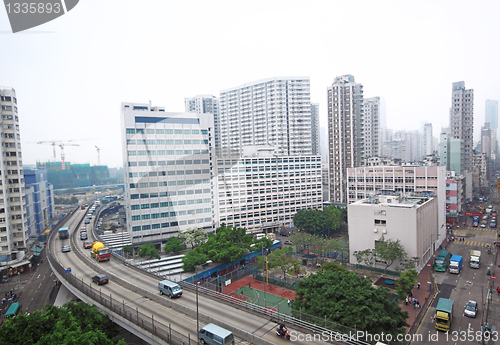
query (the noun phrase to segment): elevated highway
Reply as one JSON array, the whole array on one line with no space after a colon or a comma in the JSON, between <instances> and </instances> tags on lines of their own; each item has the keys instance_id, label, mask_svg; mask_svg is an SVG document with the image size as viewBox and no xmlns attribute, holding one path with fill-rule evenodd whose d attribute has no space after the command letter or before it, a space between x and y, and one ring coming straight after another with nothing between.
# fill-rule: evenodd
<instances>
[{"instance_id":1,"label":"elevated highway","mask_svg":"<svg viewBox=\"0 0 500 345\"><path fill-rule=\"evenodd\" d=\"M108 315L110 319L151 344L197 344L197 322L200 328L210 322L214 323L233 332L238 344L284 344L288 341L274 334L277 324L276 314L267 315L262 308L219 294L201 289L197 295L193 285L183 284L184 293L181 298L172 300L158 294L157 286L161 278L137 269L114 257L109 261L100 263L90 258L90 250L84 248L79 236L79 230L87 212L78 208L68 215L64 223L70 230L70 238L62 240L58 238L56 226L49 236L47 256L51 267L58 279L76 296L84 302L94 305L103 313ZM342 342L334 341L335 334L328 333L320 334L326 329L293 319L285 315L278 316L289 319L285 320L297 344L324 344L328 343L341 344L366 344L352 339ZM91 282L91 277L101 273L106 274L111 281L106 285L98 286ZM62 253L62 245L71 245L71 253ZM92 241L92 230L88 232Z\"/></svg>"}]
</instances>

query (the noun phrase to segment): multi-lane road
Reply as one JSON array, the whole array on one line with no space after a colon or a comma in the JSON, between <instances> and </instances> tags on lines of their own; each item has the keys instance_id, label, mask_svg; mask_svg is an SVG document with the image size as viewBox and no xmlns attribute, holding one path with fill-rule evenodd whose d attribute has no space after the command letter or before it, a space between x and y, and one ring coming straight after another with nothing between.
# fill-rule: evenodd
<instances>
[{"instance_id":1,"label":"multi-lane road","mask_svg":"<svg viewBox=\"0 0 500 345\"><path fill-rule=\"evenodd\" d=\"M488 267L494 268L494 250L488 255L486 246L488 242L491 247L496 239L496 227L493 231L468 226L454 230L455 240L446 247L454 254L463 256L463 267L460 274L452 274L448 272L434 272L439 289L438 295L427 312L420 328L417 332L421 338L415 338L413 344L455 344L476 343L480 337L482 317L484 309L484 304L488 295L488 286L491 276L487 274ZM453 318L451 329L448 333L437 331L434 324L435 309L439 298L447 298L453 300L454 305ZM483 253L479 270L469 267L469 254L471 249L479 250ZM464 316L464 307L470 299L478 302L479 307L476 319ZM457 240L464 237L464 241Z\"/></svg>"},{"instance_id":2,"label":"multi-lane road","mask_svg":"<svg viewBox=\"0 0 500 345\"><path fill-rule=\"evenodd\" d=\"M80 226L79 221L87 210L78 210L75 214L66 224L70 229L70 239L60 240L54 236L50 245L51 251L59 263L65 268L71 268L71 273L79 279L91 284L91 276L101 273L117 276L138 288L137 291L144 289L151 293L158 294L157 286L160 279L151 276L126 267L121 262L112 259L108 262L103 262L98 264L102 269L97 271L93 269L93 265L89 265L90 257L90 251L83 248L83 241L80 240L79 233ZM123 301L124 305L134 308L138 307L140 312L147 315L154 315L154 320L167 325L171 325L172 329L193 339L197 337L197 324L196 320L163 305L154 302L138 293L127 289L117 282L110 280L109 284L97 287L105 294L111 294L114 301ZM247 312L205 297L200 294L198 305L200 314L209 315L236 328L244 330L268 341L279 344L288 342L275 334L276 324L267 318ZM173 301L191 309L196 310L196 294L185 290L183 296ZM71 253L62 253L62 245L71 245ZM86 259L82 260L76 255L75 251L79 251ZM306 344L311 342L305 341L295 341L299 344ZM92 232L88 231L90 236L92 241ZM319 340L314 343L324 343ZM294 331L292 326L289 330Z\"/></svg>"}]
</instances>

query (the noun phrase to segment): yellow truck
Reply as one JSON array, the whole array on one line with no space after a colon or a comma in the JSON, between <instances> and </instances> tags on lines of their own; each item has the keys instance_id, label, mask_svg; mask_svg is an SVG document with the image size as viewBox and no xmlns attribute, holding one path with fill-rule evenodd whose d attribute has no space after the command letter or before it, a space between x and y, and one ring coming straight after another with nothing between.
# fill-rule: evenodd
<instances>
[{"instance_id":1,"label":"yellow truck","mask_svg":"<svg viewBox=\"0 0 500 345\"><path fill-rule=\"evenodd\" d=\"M435 328L442 331L450 331L452 321L453 307L453 300L448 299L444 298L440 298L437 305L436 309L435 322Z\"/></svg>"}]
</instances>

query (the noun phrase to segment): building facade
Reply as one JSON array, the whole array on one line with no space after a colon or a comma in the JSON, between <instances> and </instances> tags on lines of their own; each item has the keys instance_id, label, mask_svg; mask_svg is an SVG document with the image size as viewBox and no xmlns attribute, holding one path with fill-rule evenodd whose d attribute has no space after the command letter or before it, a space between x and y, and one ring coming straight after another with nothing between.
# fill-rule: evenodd
<instances>
[{"instance_id":1,"label":"building facade","mask_svg":"<svg viewBox=\"0 0 500 345\"><path fill-rule=\"evenodd\" d=\"M312 155L320 155L320 136L319 113L319 104L317 103L311 103L311 121L312 133L311 137L312 143Z\"/></svg>"},{"instance_id":2,"label":"building facade","mask_svg":"<svg viewBox=\"0 0 500 345\"><path fill-rule=\"evenodd\" d=\"M417 273L424 267L446 235L446 229L438 226L438 207L436 198L429 196L402 197L393 195L378 195L371 198L358 201L348 206L349 239L350 263L365 264L357 261L354 252L369 249L374 249L382 237L386 240L400 240L409 258L414 257L419 258L417 265ZM386 265L375 263L380 269ZM399 263L395 263L394 267L388 268L394 270Z\"/></svg>"},{"instance_id":3,"label":"building facade","mask_svg":"<svg viewBox=\"0 0 500 345\"><path fill-rule=\"evenodd\" d=\"M449 128L443 128L440 137L439 151L440 165L445 166L447 171L453 171L457 174L461 174L461 161L462 157L461 153L462 145L462 140L453 137Z\"/></svg>"},{"instance_id":4,"label":"building facade","mask_svg":"<svg viewBox=\"0 0 500 345\"><path fill-rule=\"evenodd\" d=\"M310 79L306 77L275 77L254 82L221 91L220 96L220 124L222 155L226 156L235 152L240 155L244 146L261 145L267 145L275 147L279 156L297 156L302 155L307 156L312 154L312 135L310 89Z\"/></svg>"},{"instance_id":5,"label":"building facade","mask_svg":"<svg viewBox=\"0 0 500 345\"><path fill-rule=\"evenodd\" d=\"M370 157L379 156L380 149L379 146L380 141L379 137L380 127L380 97L373 97L369 98L363 98L363 123L362 132L364 142L363 145L364 154L363 152L364 160Z\"/></svg>"},{"instance_id":6,"label":"building facade","mask_svg":"<svg viewBox=\"0 0 500 345\"><path fill-rule=\"evenodd\" d=\"M212 95L197 95L191 98L185 98L185 112L192 112L204 114L212 114L214 123L214 143L216 152L220 152L221 143L220 138L220 116L219 99Z\"/></svg>"},{"instance_id":7,"label":"building facade","mask_svg":"<svg viewBox=\"0 0 500 345\"><path fill-rule=\"evenodd\" d=\"M347 174L349 194L349 204L368 198L381 193L383 191L389 191L404 196L410 196L416 194L431 193L435 196L438 209L438 223L440 227L445 227L446 217L446 192L445 188L446 182L446 169L442 166L378 166L374 167L365 167L351 168L347 170Z\"/></svg>"},{"instance_id":8,"label":"building facade","mask_svg":"<svg viewBox=\"0 0 500 345\"><path fill-rule=\"evenodd\" d=\"M214 215L212 175L213 139L213 117L194 113L168 113L161 107L154 107L149 104L122 103L121 125L122 139L122 150L125 173L125 202L127 229L133 244L161 241L173 236L177 236L180 231L193 227L202 228L208 232L214 229Z\"/></svg>"},{"instance_id":9,"label":"building facade","mask_svg":"<svg viewBox=\"0 0 500 345\"><path fill-rule=\"evenodd\" d=\"M336 77L332 85L327 91L328 105L329 158L330 172L330 198L333 203L347 203L347 185L346 172L348 168L360 166L363 158L363 146L364 142L361 134L362 129L363 107L363 86L355 81L353 75L343 75L345 76Z\"/></svg>"},{"instance_id":10,"label":"building facade","mask_svg":"<svg viewBox=\"0 0 500 345\"><path fill-rule=\"evenodd\" d=\"M424 125L423 140L422 139L423 145L423 155L425 156L430 155L433 153L434 149L433 144L434 144L432 123L426 123Z\"/></svg>"},{"instance_id":11,"label":"building facade","mask_svg":"<svg viewBox=\"0 0 500 345\"><path fill-rule=\"evenodd\" d=\"M268 150L257 152L254 145L254 150L246 151L244 156L232 158L217 158L217 183L219 224L224 223L230 226L244 227L249 232L272 232L281 227L290 225L296 212L303 209L321 209L323 204L322 195L322 179L321 156L277 156L271 146Z\"/></svg>"},{"instance_id":12,"label":"building facade","mask_svg":"<svg viewBox=\"0 0 500 345\"><path fill-rule=\"evenodd\" d=\"M463 173L466 171L472 171L473 165L473 140L474 118L474 89L465 89L465 83L461 81L453 83L452 88L452 105L450 109L450 128L452 138L459 139L461 140L461 166L459 174Z\"/></svg>"},{"instance_id":13,"label":"building facade","mask_svg":"<svg viewBox=\"0 0 500 345\"><path fill-rule=\"evenodd\" d=\"M27 243L29 236L28 229L25 191L19 121L18 108L18 104L15 89L8 87L0 87L0 117L2 122L1 133L3 143L1 148L3 157L0 161L1 184L0 189L2 206L0 209L0 262L9 262L18 259L23 259L27 254Z\"/></svg>"},{"instance_id":14,"label":"building facade","mask_svg":"<svg viewBox=\"0 0 500 345\"><path fill-rule=\"evenodd\" d=\"M24 169L24 173L26 197L28 224L28 232L29 236L39 235L43 233L45 227L49 225L55 215L53 187L47 180L47 171L44 169Z\"/></svg>"}]
</instances>

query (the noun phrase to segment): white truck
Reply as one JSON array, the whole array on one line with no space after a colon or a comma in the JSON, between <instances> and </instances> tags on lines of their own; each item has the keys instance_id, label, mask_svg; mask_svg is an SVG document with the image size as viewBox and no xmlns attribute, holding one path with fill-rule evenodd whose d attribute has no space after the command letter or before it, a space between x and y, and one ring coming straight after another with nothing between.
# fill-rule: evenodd
<instances>
[{"instance_id":1,"label":"white truck","mask_svg":"<svg viewBox=\"0 0 500 345\"><path fill-rule=\"evenodd\" d=\"M481 257L481 251L477 250L471 250L470 253L470 258L469 263L471 268L478 268L480 267Z\"/></svg>"}]
</instances>

